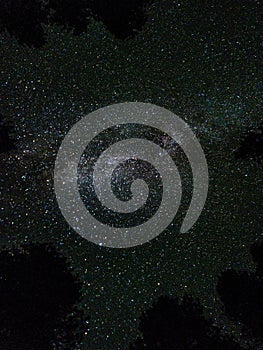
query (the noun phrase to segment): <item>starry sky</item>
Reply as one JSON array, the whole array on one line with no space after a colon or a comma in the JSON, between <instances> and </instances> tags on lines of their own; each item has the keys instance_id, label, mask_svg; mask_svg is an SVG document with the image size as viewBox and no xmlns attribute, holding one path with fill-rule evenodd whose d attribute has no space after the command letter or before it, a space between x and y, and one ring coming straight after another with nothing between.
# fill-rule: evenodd
<instances>
[{"instance_id":1,"label":"starry sky","mask_svg":"<svg viewBox=\"0 0 263 350\"><path fill-rule=\"evenodd\" d=\"M57 25L43 24L46 42L41 48L23 46L6 32L1 32L1 111L14 127L13 135L17 150L1 154L1 233L0 240L1 246L9 247L32 243L47 243L53 246L68 259L73 274L79 277L83 285L79 306L85 315L85 327L79 349L106 350L110 349L125 350L138 335L138 320L143 311L150 307L162 294L181 298L185 292L201 301L207 315L213 318L215 323L224 324L225 331L239 336L237 326L224 318L223 311L216 290L217 279L220 272L228 268L254 270L249 247L261 237L260 212L262 208L262 168L253 157L239 158L235 156L246 135L259 129L261 123L260 68L259 5L258 1L234 2L205 2L202 6L193 1L157 1L147 6L147 20L143 27L134 37L121 40L112 34L102 22L91 20L86 31L76 35ZM65 135L76 122L89 113L101 107L127 101L149 102L170 110L186 121L195 133L206 155L209 172L209 190L206 204L201 216L191 230L183 234L179 229L192 192L189 166L182 160L182 171L186 174L183 185L184 197L181 210L172 223L162 234L142 246L126 249L116 249L98 246L82 238L70 228L58 208L53 187L54 163L58 149Z\"/></svg>"}]
</instances>

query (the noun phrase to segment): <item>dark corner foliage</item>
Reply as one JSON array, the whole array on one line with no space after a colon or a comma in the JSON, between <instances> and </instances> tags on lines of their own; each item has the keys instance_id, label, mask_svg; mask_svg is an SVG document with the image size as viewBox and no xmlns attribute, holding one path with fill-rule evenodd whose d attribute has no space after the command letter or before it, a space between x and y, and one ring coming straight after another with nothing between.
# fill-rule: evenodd
<instances>
[{"instance_id":1,"label":"dark corner foliage","mask_svg":"<svg viewBox=\"0 0 263 350\"><path fill-rule=\"evenodd\" d=\"M0 349L9 350L13 349L26 350L41 349L45 350L58 349L73 349L77 343L81 340L82 332L81 326L83 314L75 307L81 296L80 290L82 285L73 276L69 270L65 258L59 254L52 248L43 244L25 246L19 249L11 250L3 250L0 255Z\"/></svg>"}]
</instances>

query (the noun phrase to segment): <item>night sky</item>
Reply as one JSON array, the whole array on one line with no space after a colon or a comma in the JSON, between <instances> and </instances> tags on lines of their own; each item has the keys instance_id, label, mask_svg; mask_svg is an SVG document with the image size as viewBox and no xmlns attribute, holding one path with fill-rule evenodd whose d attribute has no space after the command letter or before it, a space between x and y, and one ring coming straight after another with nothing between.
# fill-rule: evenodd
<instances>
[{"instance_id":1,"label":"night sky","mask_svg":"<svg viewBox=\"0 0 263 350\"><path fill-rule=\"evenodd\" d=\"M60 2L53 1L39 12L19 1L16 6L34 14L26 25L16 14L14 2L9 1L11 11L2 14L0 39L1 51L1 120L0 143L2 150L0 156L1 227L0 238L1 250L16 254L33 245L48 245L67 260L68 268L80 285L80 296L76 297L81 316L78 320L82 335L73 349L110 350L128 350L129 344L139 337L138 325L141 314L163 295L181 299L185 293L200 300L206 317L210 317L217 326L244 345L239 323L226 317L217 290L218 276L227 269L254 271L255 267L250 250L253 244L262 240L262 154L262 126L260 62L261 55L260 24L262 20L259 1L206 1L201 5L194 1L157 1L140 5L135 1L128 6L117 4L105 8L103 0L90 7L93 15L87 19L88 8L83 7L84 1L75 3L81 8L77 12L62 9ZM98 246L82 238L67 224L58 207L53 186L53 174L56 155L63 138L73 125L84 116L101 107L128 101L149 102L168 109L186 121L195 133L205 153L209 171L209 191L204 209L199 219L188 233L180 233L180 226L192 192L190 167L182 159L182 166L185 179L183 185L184 197L181 210L172 223L162 234L144 245L126 249L116 249ZM67 349L57 346L49 349ZM257 349L263 348L257 343Z\"/></svg>"}]
</instances>

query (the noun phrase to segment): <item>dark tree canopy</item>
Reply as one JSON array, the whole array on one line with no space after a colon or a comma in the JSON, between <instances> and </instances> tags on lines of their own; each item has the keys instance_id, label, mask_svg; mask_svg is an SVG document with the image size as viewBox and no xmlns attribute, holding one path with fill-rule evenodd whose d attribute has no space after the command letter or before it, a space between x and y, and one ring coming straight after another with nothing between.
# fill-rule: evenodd
<instances>
[{"instance_id":1,"label":"dark tree canopy","mask_svg":"<svg viewBox=\"0 0 263 350\"><path fill-rule=\"evenodd\" d=\"M256 274L262 278L263 278L263 241L259 244L254 244L251 248L251 252L253 259L256 264Z\"/></svg>"},{"instance_id":2,"label":"dark tree canopy","mask_svg":"<svg viewBox=\"0 0 263 350\"><path fill-rule=\"evenodd\" d=\"M12 137L12 125L6 121L6 120L2 114L0 114L0 153L8 152L9 151L14 150L16 149L15 142Z\"/></svg>"},{"instance_id":3,"label":"dark tree canopy","mask_svg":"<svg viewBox=\"0 0 263 350\"><path fill-rule=\"evenodd\" d=\"M256 273L252 274L247 272L237 272L233 270L228 270L222 273L219 280L217 288L219 294L224 304L226 314L231 318L242 323L243 325L243 331L252 335L262 341L263 339L263 259L263 241L259 244L254 244L251 248L251 253L256 264Z\"/></svg>"},{"instance_id":4,"label":"dark tree canopy","mask_svg":"<svg viewBox=\"0 0 263 350\"><path fill-rule=\"evenodd\" d=\"M194 349L198 350L213 349L230 350L241 349L241 347L229 338L222 338L218 329L213 326L210 321L203 316L203 310L199 303L186 295L180 304L178 300L165 297L159 298L158 302L141 317L139 328L143 335L143 340L137 340L135 344L131 346L131 350L140 350L144 349L159 350L177 350Z\"/></svg>"},{"instance_id":5,"label":"dark tree canopy","mask_svg":"<svg viewBox=\"0 0 263 350\"><path fill-rule=\"evenodd\" d=\"M77 325L80 321L81 315L74 307L80 296L80 283L76 281L67 269L67 265L64 258L48 247L43 245L20 249L13 252L7 251L3 251L0 256L0 348L6 350L17 349L22 350L37 349L42 350L54 349L54 345L61 349L72 349L80 337ZM68 316L72 312L72 319Z\"/></svg>"},{"instance_id":6,"label":"dark tree canopy","mask_svg":"<svg viewBox=\"0 0 263 350\"><path fill-rule=\"evenodd\" d=\"M6 0L0 2L0 30L6 30L12 35L16 37L20 43L24 43L28 45L33 45L36 47L40 47L45 43L44 36L44 32L41 23L45 22L47 18L48 12L42 8L40 1L32 0Z\"/></svg>"},{"instance_id":7,"label":"dark tree canopy","mask_svg":"<svg viewBox=\"0 0 263 350\"><path fill-rule=\"evenodd\" d=\"M235 320L240 322L244 325L243 330L246 334L248 332L255 337L263 340L263 282L256 275L245 272L238 272L231 270L226 270L220 277L217 289L220 296L224 304L226 315Z\"/></svg>"},{"instance_id":8,"label":"dark tree canopy","mask_svg":"<svg viewBox=\"0 0 263 350\"><path fill-rule=\"evenodd\" d=\"M50 0L46 1L36 0L9 0L0 2L0 30L6 30L17 38L20 43L24 43L30 46L40 47L44 44L45 40L42 24L52 24L56 23L69 29L73 29L75 34L84 33L91 18L102 21L109 31L119 39L123 39L134 36L138 30L141 30L147 18L145 9L145 5L150 3L150 0L107 1L103 0L94 1L90 0Z\"/></svg>"},{"instance_id":9,"label":"dark tree canopy","mask_svg":"<svg viewBox=\"0 0 263 350\"><path fill-rule=\"evenodd\" d=\"M259 162L261 162L263 158L263 124L261 127L254 131L247 134L244 138L239 148L236 152L236 157L239 158L251 158ZM262 258L263 257L259 258L262 262ZM261 261L261 265L262 267L262 263Z\"/></svg>"}]
</instances>

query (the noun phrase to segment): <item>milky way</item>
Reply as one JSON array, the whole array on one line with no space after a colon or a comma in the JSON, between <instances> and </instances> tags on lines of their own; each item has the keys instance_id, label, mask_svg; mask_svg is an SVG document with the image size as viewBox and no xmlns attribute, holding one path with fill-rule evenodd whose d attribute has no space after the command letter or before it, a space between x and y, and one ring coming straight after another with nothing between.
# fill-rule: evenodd
<instances>
[{"instance_id":1,"label":"milky way","mask_svg":"<svg viewBox=\"0 0 263 350\"><path fill-rule=\"evenodd\" d=\"M215 289L218 273L228 267L253 269L249 246L260 237L259 217L253 210L261 206L259 187L262 183L261 171L253 159L236 159L234 155L245 134L256 129L261 119L258 70L259 62L259 40L256 28L259 20L253 9L240 6L236 12L230 7L213 6L202 8L186 2L160 6L152 5L146 26L132 39L120 43L100 23L92 22L85 33L77 37L54 26L44 27L48 43L40 49L19 46L16 41L5 34L1 34L1 44L4 55L1 62L1 87L5 97L2 103L3 114L14 124L17 150L1 155L1 199L2 243L10 247L32 242L47 242L53 245L67 257L74 273L79 274L84 286L80 306L88 320L79 349L106 350L124 350L137 335L137 319L162 293L181 297L185 291L201 300L206 312L218 323L225 322ZM183 185L186 196L176 221L159 236L142 246L121 250L98 246L82 238L67 224L59 210L54 193L53 174L56 154L63 139L72 126L85 115L101 107L127 101L138 101L156 104L170 110L188 123L198 138L205 152L209 168L210 184L207 201L203 212L195 226L185 234L180 233L180 226L191 197L191 171L180 152L176 153L186 174ZM239 337L238 327L230 322L225 324L225 329ZM66 177L71 164L65 164Z\"/></svg>"}]
</instances>

